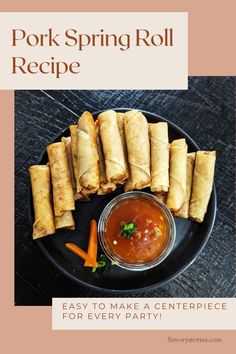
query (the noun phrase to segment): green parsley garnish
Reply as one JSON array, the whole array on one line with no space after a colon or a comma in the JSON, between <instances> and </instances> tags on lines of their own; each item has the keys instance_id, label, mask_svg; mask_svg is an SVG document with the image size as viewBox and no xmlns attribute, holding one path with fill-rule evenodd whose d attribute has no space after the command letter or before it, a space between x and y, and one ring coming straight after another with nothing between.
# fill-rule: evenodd
<instances>
[{"instance_id":1,"label":"green parsley garnish","mask_svg":"<svg viewBox=\"0 0 236 354\"><path fill-rule=\"evenodd\" d=\"M133 234L133 233L137 231L137 227L136 226L133 222L127 222L127 223L123 221L119 224L123 227L122 228L120 231L120 235L124 236L127 240L130 240Z\"/></svg>"},{"instance_id":2,"label":"green parsley garnish","mask_svg":"<svg viewBox=\"0 0 236 354\"><path fill-rule=\"evenodd\" d=\"M101 254L98 259L98 267L93 267L92 269L92 273L98 272L99 273L102 275L106 275L110 273L112 270L111 266L117 265L117 262L111 261L103 254Z\"/></svg>"}]
</instances>

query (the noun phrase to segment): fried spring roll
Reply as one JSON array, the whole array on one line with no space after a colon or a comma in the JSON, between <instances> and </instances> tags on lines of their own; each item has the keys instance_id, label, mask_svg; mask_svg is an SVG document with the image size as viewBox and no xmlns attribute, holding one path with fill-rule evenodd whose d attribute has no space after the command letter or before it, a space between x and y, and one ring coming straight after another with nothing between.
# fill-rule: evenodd
<instances>
[{"instance_id":1,"label":"fried spring roll","mask_svg":"<svg viewBox=\"0 0 236 354\"><path fill-rule=\"evenodd\" d=\"M62 136L61 141L65 143L66 152L68 164L70 174L71 182L73 189L76 190L76 181L74 172L72 156L71 147L71 137L63 137Z\"/></svg>"},{"instance_id":2,"label":"fried spring roll","mask_svg":"<svg viewBox=\"0 0 236 354\"><path fill-rule=\"evenodd\" d=\"M74 172L73 159L72 160L71 142L71 137L62 137L61 140L65 145L67 158L70 175L71 182L74 193L74 199L77 200L81 199L82 195L81 194L77 192L76 180Z\"/></svg>"},{"instance_id":3,"label":"fried spring roll","mask_svg":"<svg viewBox=\"0 0 236 354\"><path fill-rule=\"evenodd\" d=\"M127 180L124 185L124 191L126 192L131 191L135 188L133 188L133 184L131 174L130 176Z\"/></svg>"},{"instance_id":4,"label":"fried spring roll","mask_svg":"<svg viewBox=\"0 0 236 354\"><path fill-rule=\"evenodd\" d=\"M73 216L71 211L67 211L61 216L55 216L55 225L56 229L60 229L61 228L66 229L75 230L75 224Z\"/></svg>"},{"instance_id":5,"label":"fried spring roll","mask_svg":"<svg viewBox=\"0 0 236 354\"><path fill-rule=\"evenodd\" d=\"M79 182L79 178L78 174L79 168L78 164L77 147L77 126L75 125L70 125L69 127L71 139L71 145L72 159L74 171L74 174L76 182L76 191L79 193L81 190L81 186Z\"/></svg>"},{"instance_id":6,"label":"fried spring roll","mask_svg":"<svg viewBox=\"0 0 236 354\"><path fill-rule=\"evenodd\" d=\"M213 185L214 173L216 157L216 152L214 151L208 152L210 151L197 151L196 155L193 179L191 199L190 203L189 216L191 219L200 223L204 220L205 213L206 213L212 190Z\"/></svg>"},{"instance_id":7,"label":"fried spring roll","mask_svg":"<svg viewBox=\"0 0 236 354\"><path fill-rule=\"evenodd\" d=\"M104 195L109 193L115 190L116 188L116 184L111 182L108 182L106 175L105 163L104 154L102 149L102 145L100 135L98 121L95 122L96 127L97 145L98 149L99 161L99 169L100 183L99 188L97 192L98 195Z\"/></svg>"},{"instance_id":8,"label":"fried spring roll","mask_svg":"<svg viewBox=\"0 0 236 354\"><path fill-rule=\"evenodd\" d=\"M35 219L33 226L33 239L37 239L55 233L54 218L52 205L51 201L50 190L50 170L49 166L45 165L34 165L29 168L31 183L34 207Z\"/></svg>"},{"instance_id":9,"label":"fried spring roll","mask_svg":"<svg viewBox=\"0 0 236 354\"><path fill-rule=\"evenodd\" d=\"M125 166L128 177L128 178L125 182L124 187L124 191L127 192L133 190L133 185L130 172L128 160L127 146L125 138L124 118L124 113L117 113L117 117L118 125L121 137L124 154L125 160Z\"/></svg>"},{"instance_id":10,"label":"fried spring roll","mask_svg":"<svg viewBox=\"0 0 236 354\"><path fill-rule=\"evenodd\" d=\"M185 139L179 139L173 141L170 146L170 184L168 192L166 204L169 209L173 211L177 211L183 203L185 195L186 189L187 165L187 145Z\"/></svg>"},{"instance_id":11,"label":"fried spring roll","mask_svg":"<svg viewBox=\"0 0 236 354\"><path fill-rule=\"evenodd\" d=\"M74 196L72 185L71 183L69 170L66 153L65 144L61 142L51 144L47 147L47 151L49 160L52 179L53 192L53 196L54 212L55 216L62 216L66 211L75 209Z\"/></svg>"},{"instance_id":12,"label":"fried spring roll","mask_svg":"<svg viewBox=\"0 0 236 354\"><path fill-rule=\"evenodd\" d=\"M91 194L96 192L99 187L99 168L98 163L99 159L98 155L96 139L96 132L94 120L92 115L88 112L84 112L78 121L77 128L77 150L79 170L78 177L79 175L79 182L82 187L87 194Z\"/></svg>"},{"instance_id":13,"label":"fried spring roll","mask_svg":"<svg viewBox=\"0 0 236 354\"><path fill-rule=\"evenodd\" d=\"M166 203L167 193L165 192L161 192L163 193L159 192L161 193L157 192L152 193L155 195L153 196L156 196L159 200L165 204Z\"/></svg>"},{"instance_id":14,"label":"fried spring roll","mask_svg":"<svg viewBox=\"0 0 236 354\"><path fill-rule=\"evenodd\" d=\"M185 194L184 201L181 207L178 211L174 212L174 215L178 217L184 218L188 218L189 210L190 199L191 195L192 184L194 165L195 161L195 157L196 153L188 153L187 156L187 177L186 190Z\"/></svg>"},{"instance_id":15,"label":"fried spring roll","mask_svg":"<svg viewBox=\"0 0 236 354\"><path fill-rule=\"evenodd\" d=\"M125 137L124 119L124 113L120 113L120 112L116 114L117 119L118 123L119 130L121 138L124 155L125 165L125 169L128 176L129 176L130 173L129 172L128 160L127 147Z\"/></svg>"},{"instance_id":16,"label":"fried spring roll","mask_svg":"<svg viewBox=\"0 0 236 354\"><path fill-rule=\"evenodd\" d=\"M150 148L148 130L148 124L146 119L144 115L138 111L135 110L126 112L124 117L125 127L125 134L127 146L129 166L130 168L132 183L133 189L141 189L146 187L150 185Z\"/></svg>"},{"instance_id":17,"label":"fried spring roll","mask_svg":"<svg viewBox=\"0 0 236 354\"><path fill-rule=\"evenodd\" d=\"M151 191L160 193L167 192L169 188L169 152L168 129L168 125L165 121L153 124L149 124L150 141L151 149Z\"/></svg>"},{"instance_id":18,"label":"fried spring roll","mask_svg":"<svg viewBox=\"0 0 236 354\"><path fill-rule=\"evenodd\" d=\"M126 171L125 160L123 148L116 115L116 111L109 110L98 115L99 128L105 160L106 176L108 181L116 184L119 183L123 183L127 179L128 175Z\"/></svg>"},{"instance_id":19,"label":"fried spring roll","mask_svg":"<svg viewBox=\"0 0 236 354\"><path fill-rule=\"evenodd\" d=\"M89 199L88 195L86 193L82 194L82 190L79 194L77 191L76 180L74 173L74 169L72 156L71 145L71 137L63 137L62 136L61 141L65 143L67 158L70 175L72 186L74 193L74 200L77 201L77 200L82 201L88 201Z\"/></svg>"}]
</instances>

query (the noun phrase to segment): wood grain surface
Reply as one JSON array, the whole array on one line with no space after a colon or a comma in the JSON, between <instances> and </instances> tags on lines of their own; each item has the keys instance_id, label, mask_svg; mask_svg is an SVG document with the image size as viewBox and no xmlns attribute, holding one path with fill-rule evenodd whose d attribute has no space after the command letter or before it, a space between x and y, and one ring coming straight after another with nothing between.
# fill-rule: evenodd
<instances>
[{"instance_id":1,"label":"wood grain surface","mask_svg":"<svg viewBox=\"0 0 236 354\"><path fill-rule=\"evenodd\" d=\"M235 297L235 232L234 221L235 206L234 202L235 194L235 78L229 77L190 77L189 82L189 87L188 91L122 90L95 90L21 91L15 91L15 305L51 305L52 297L105 297L111 295L94 292L87 288L78 286L61 274L43 255L37 245L32 239L32 226L29 222L27 200L28 167L36 162L45 146L52 141L59 132L75 121L84 110L94 111L118 107L129 107L146 110L163 116L178 125L190 135L202 149L217 149L216 182L218 205L216 222L210 238L205 248L192 265L185 271L165 286L152 291L128 296L145 297Z\"/></svg>"}]
</instances>

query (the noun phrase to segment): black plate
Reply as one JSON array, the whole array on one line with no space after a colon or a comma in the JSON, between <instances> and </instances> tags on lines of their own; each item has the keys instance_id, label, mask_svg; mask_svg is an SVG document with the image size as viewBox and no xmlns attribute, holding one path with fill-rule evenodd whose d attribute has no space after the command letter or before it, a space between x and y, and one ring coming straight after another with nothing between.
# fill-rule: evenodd
<instances>
[{"instance_id":1,"label":"black plate","mask_svg":"<svg viewBox=\"0 0 236 354\"><path fill-rule=\"evenodd\" d=\"M138 272L134 272L122 269L116 266L112 267L112 272L106 276L96 273L92 273L90 268L83 267L83 261L77 256L65 248L65 242L73 242L77 244L86 251L87 248L90 219L94 218L98 221L100 215L103 209L109 201L124 191L122 187L112 193L105 196L92 196L90 202L76 202L76 209L73 213L76 224L76 231L62 230L58 230L55 235L39 239L36 241L47 258L64 274L78 284L87 286L95 290L114 293L121 294L150 290L166 283L175 277L188 267L194 261L205 245L210 235L214 223L216 211L216 192L214 187L209 204L208 210L203 223L199 224L186 219L175 218L176 226L176 240L173 249L166 259L159 265L149 270ZM181 138L185 138L188 145L188 152L199 150L197 144L181 129L174 124L155 114L143 111L149 123L161 121L166 121L169 125L169 137L170 141ZM34 213L32 199L31 189L29 186L29 212L31 223L33 223ZM39 159L38 164L44 164L48 161L46 150L45 150ZM54 142L59 141L62 136L69 136L69 129L67 129L55 138ZM124 112L131 109L117 108L116 111ZM96 118L100 112L96 112L92 115Z\"/></svg>"}]
</instances>

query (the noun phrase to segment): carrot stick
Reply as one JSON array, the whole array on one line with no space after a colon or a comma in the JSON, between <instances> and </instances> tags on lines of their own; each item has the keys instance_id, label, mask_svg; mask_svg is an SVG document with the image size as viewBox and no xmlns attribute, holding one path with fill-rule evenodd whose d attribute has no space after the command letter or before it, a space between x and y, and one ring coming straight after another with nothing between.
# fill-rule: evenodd
<instances>
[{"instance_id":1,"label":"carrot stick","mask_svg":"<svg viewBox=\"0 0 236 354\"><path fill-rule=\"evenodd\" d=\"M97 236L97 225L96 220L92 219L90 222L90 231L89 238L88 249L87 254L96 260L97 256L98 243ZM86 260L84 264L85 267L93 267L93 264L90 262Z\"/></svg>"},{"instance_id":2,"label":"carrot stick","mask_svg":"<svg viewBox=\"0 0 236 354\"><path fill-rule=\"evenodd\" d=\"M92 264L93 267L97 267L98 265L97 261L89 255L79 247L73 243L66 243L65 245L67 249L68 249L83 259L88 261L88 262Z\"/></svg>"}]
</instances>

